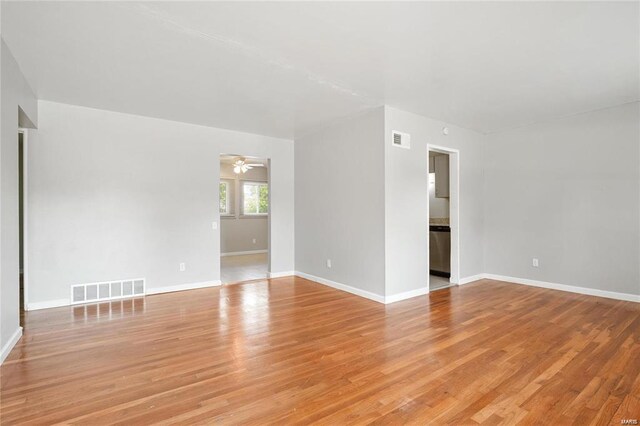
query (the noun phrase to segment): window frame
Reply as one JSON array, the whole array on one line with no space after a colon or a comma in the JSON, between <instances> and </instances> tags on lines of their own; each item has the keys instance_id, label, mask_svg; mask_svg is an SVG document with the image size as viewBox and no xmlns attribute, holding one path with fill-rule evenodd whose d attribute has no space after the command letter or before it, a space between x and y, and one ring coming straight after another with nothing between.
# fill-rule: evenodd
<instances>
[{"instance_id":1,"label":"window frame","mask_svg":"<svg viewBox=\"0 0 640 426\"><path fill-rule=\"evenodd\" d=\"M241 217L246 218L253 218L268 217L270 212L270 192L269 183L265 181L247 180L240 180L240 203ZM245 191L244 189L246 184L252 185L265 186L267 187L268 194L267 213L249 213L245 212Z\"/></svg>"},{"instance_id":2,"label":"window frame","mask_svg":"<svg viewBox=\"0 0 640 426\"><path fill-rule=\"evenodd\" d=\"M231 217L233 216L233 212L231 210L231 200L230 193L231 183L229 180L221 179L219 182L219 187L220 189L220 185L224 184L226 187L226 205L225 212L220 212L219 210L219 215L222 217ZM220 199L220 192L219 194L219 201Z\"/></svg>"}]
</instances>

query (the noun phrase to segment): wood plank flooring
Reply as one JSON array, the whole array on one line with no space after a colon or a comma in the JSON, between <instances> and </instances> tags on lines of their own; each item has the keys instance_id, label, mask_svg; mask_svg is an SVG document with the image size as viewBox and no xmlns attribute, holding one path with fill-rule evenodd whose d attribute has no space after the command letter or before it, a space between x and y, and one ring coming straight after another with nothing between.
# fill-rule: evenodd
<instances>
[{"instance_id":1,"label":"wood plank flooring","mask_svg":"<svg viewBox=\"0 0 640 426\"><path fill-rule=\"evenodd\" d=\"M388 424L619 424L622 419L640 419L640 304L485 280L462 287L454 287L386 306L299 278L289 278L151 296L134 300L88 306L59 308L26 313L25 335L1 367L0 419L2 424L151 424Z\"/></svg>"},{"instance_id":2,"label":"wood plank flooring","mask_svg":"<svg viewBox=\"0 0 640 426\"><path fill-rule=\"evenodd\" d=\"M220 273L222 283L226 284L259 279L266 279L268 274L268 253L259 253L257 254L226 256L220 257Z\"/></svg>"}]
</instances>

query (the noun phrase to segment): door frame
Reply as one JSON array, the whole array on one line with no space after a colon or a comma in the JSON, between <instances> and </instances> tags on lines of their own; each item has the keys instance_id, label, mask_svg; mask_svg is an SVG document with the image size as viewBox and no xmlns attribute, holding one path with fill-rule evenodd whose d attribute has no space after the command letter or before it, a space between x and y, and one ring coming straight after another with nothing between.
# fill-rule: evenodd
<instances>
[{"instance_id":1,"label":"door frame","mask_svg":"<svg viewBox=\"0 0 640 426\"><path fill-rule=\"evenodd\" d=\"M255 159L266 160L267 164L268 205L267 228L267 273L265 279L272 278L272 234L271 230L272 222L272 206L271 161L271 157L263 157L255 155L246 155L234 153L221 152L218 156L218 183L223 179L220 167L220 157L225 156L233 156L242 157L246 159ZM218 262L219 280L222 286L226 284L222 282L222 274L221 259L222 255L221 242L222 218L219 213L219 209L215 211L218 219L218 230L217 234L218 244ZM234 180L234 202L237 208L241 210L242 198L242 185L243 179L238 178ZM237 218L241 217L240 211L233 211ZM215 186L218 191L217 198L219 200L219 186Z\"/></svg>"},{"instance_id":2,"label":"door frame","mask_svg":"<svg viewBox=\"0 0 640 426\"><path fill-rule=\"evenodd\" d=\"M457 149L440 145L427 144L427 157L431 151L438 152L449 155L449 187L450 195L449 199L451 238L451 250L450 257L451 271L450 284L459 284L460 280L460 183L460 151ZM430 201L428 196L427 207L430 208ZM428 242L427 246L429 247L430 235L427 240ZM429 279L429 288L430 286L430 277ZM428 263L430 267L430 261Z\"/></svg>"},{"instance_id":3,"label":"door frame","mask_svg":"<svg viewBox=\"0 0 640 426\"><path fill-rule=\"evenodd\" d=\"M23 302L25 311L29 311L29 303L28 256L28 200L28 129L19 127L18 130L18 134L22 134L23 141L22 142L22 182L23 186L22 191L22 223L23 227L22 246L18 249L22 250L23 264ZM18 182L18 191L19 189L19 180ZM18 167L18 174L20 169ZM19 175L17 179L21 178Z\"/></svg>"}]
</instances>

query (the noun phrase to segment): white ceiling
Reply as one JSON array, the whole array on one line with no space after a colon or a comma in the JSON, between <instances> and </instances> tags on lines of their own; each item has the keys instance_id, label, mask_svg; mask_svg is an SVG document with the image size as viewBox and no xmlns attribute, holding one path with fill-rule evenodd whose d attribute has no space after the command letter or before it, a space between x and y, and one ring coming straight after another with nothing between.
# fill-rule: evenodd
<instances>
[{"instance_id":1,"label":"white ceiling","mask_svg":"<svg viewBox=\"0 0 640 426\"><path fill-rule=\"evenodd\" d=\"M470 2L407 3L377 2L330 3L318 2L288 3L206 2L2 2L2 35L38 96L43 99L288 138L342 116L385 103L392 106L487 133L562 116L639 100L639 77L639 3L585 2Z\"/></svg>"}]
</instances>

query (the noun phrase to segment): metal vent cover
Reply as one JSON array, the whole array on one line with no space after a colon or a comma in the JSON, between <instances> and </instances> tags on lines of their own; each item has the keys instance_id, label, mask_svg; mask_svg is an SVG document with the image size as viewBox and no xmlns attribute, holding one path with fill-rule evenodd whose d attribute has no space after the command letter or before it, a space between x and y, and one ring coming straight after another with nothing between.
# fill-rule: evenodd
<instances>
[{"instance_id":1,"label":"metal vent cover","mask_svg":"<svg viewBox=\"0 0 640 426\"><path fill-rule=\"evenodd\" d=\"M396 133L394 133L393 136L393 141L394 145L402 145L402 137L400 134Z\"/></svg>"},{"instance_id":2,"label":"metal vent cover","mask_svg":"<svg viewBox=\"0 0 640 426\"><path fill-rule=\"evenodd\" d=\"M397 131L393 130L395 131L392 131L392 145L398 147L408 149L410 149L410 134Z\"/></svg>"},{"instance_id":3,"label":"metal vent cover","mask_svg":"<svg viewBox=\"0 0 640 426\"><path fill-rule=\"evenodd\" d=\"M115 281L111 281L79 284L71 286L71 304L87 303L143 296L146 291L146 284L144 278L137 278Z\"/></svg>"}]
</instances>

